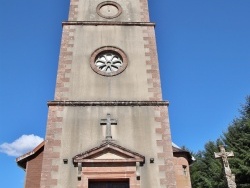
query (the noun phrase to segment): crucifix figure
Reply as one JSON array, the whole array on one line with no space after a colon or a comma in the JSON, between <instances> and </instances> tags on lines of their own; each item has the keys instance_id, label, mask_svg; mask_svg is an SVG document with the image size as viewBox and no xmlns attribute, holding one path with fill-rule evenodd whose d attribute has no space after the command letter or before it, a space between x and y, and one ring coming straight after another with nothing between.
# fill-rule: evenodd
<instances>
[{"instance_id":1,"label":"crucifix figure","mask_svg":"<svg viewBox=\"0 0 250 188\"><path fill-rule=\"evenodd\" d=\"M231 173L231 170L229 166L228 157L233 157L234 155L234 153L232 151L228 152L226 152L224 147L225 146L221 145L219 146L220 152L216 153L214 153L216 159L217 158L222 158L224 169L228 185L228 188L236 188L235 178L234 174Z\"/></svg>"},{"instance_id":2,"label":"crucifix figure","mask_svg":"<svg viewBox=\"0 0 250 188\"><path fill-rule=\"evenodd\" d=\"M106 119L101 119L101 121L100 125L106 125L106 140L112 140L111 127L111 125L117 125L117 120L113 119L111 119L110 115L108 112L107 117Z\"/></svg>"}]
</instances>

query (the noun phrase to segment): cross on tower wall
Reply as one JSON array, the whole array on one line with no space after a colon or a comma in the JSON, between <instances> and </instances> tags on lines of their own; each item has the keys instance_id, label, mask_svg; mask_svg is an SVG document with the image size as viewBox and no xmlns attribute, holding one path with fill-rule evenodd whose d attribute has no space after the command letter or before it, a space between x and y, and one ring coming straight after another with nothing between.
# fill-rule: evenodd
<instances>
[{"instance_id":1,"label":"cross on tower wall","mask_svg":"<svg viewBox=\"0 0 250 188\"><path fill-rule=\"evenodd\" d=\"M101 123L99 124L104 125L106 125L106 137L105 137L107 141L108 139L108 141L112 140L112 138L111 125L117 125L117 120L113 119L111 119L111 116L108 112L107 117L106 119L101 119Z\"/></svg>"}]
</instances>

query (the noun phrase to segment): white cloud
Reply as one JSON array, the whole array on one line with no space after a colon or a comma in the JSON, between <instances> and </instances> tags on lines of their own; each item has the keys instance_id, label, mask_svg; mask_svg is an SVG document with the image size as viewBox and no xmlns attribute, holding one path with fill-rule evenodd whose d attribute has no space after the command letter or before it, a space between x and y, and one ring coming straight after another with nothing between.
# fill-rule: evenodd
<instances>
[{"instance_id":1,"label":"white cloud","mask_svg":"<svg viewBox=\"0 0 250 188\"><path fill-rule=\"evenodd\" d=\"M11 143L4 143L0 145L0 152L4 153L10 156L18 157L30 151L31 151L43 141L43 138L39 137L40 136L36 136L32 134L30 135L22 135L22 136Z\"/></svg>"}]
</instances>

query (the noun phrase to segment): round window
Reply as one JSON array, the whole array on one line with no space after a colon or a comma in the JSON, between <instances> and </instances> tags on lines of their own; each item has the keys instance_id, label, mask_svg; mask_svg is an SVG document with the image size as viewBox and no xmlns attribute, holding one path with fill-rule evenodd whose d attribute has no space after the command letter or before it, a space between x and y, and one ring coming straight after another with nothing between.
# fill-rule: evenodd
<instances>
[{"instance_id":1,"label":"round window","mask_svg":"<svg viewBox=\"0 0 250 188\"><path fill-rule=\"evenodd\" d=\"M113 47L104 47L96 50L92 55L90 64L92 69L99 74L105 76L114 76L124 71L127 66L127 59L125 53L121 50L117 48Z\"/></svg>"},{"instance_id":2,"label":"round window","mask_svg":"<svg viewBox=\"0 0 250 188\"><path fill-rule=\"evenodd\" d=\"M115 2L109 1L105 1L107 2L100 3L97 7L97 11L98 15L104 18L111 19L119 16L122 12L121 6Z\"/></svg>"}]
</instances>

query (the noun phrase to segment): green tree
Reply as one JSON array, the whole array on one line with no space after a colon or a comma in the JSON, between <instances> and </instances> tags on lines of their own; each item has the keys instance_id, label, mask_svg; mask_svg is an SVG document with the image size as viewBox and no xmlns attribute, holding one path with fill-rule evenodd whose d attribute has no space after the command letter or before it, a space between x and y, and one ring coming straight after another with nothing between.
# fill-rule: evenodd
<instances>
[{"instance_id":1,"label":"green tree","mask_svg":"<svg viewBox=\"0 0 250 188\"><path fill-rule=\"evenodd\" d=\"M194 156L196 160L191 167L191 179L193 188L227 188L227 185L221 160L215 159L214 156L214 152L218 152L218 146L222 144L226 146L226 150L234 152L235 157L229 159L230 166L232 170L236 177L237 188L250 188L250 96L247 96L245 104L240 111L240 117L235 119L229 127L227 131L223 133L221 137L215 142L209 141L207 144L206 142L204 151L197 152Z\"/></svg>"},{"instance_id":2,"label":"green tree","mask_svg":"<svg viewBox=\"0 0 250 188\"><path fill-rule=\"evenodd\" d=\"M214 156L214 152L218 152L218 148L217 145L222 142L218 139L217 142L215 142L209 141L205 146L205 151L199 151L195 156L196 160L191 167L191 177L192 187L195 188L227 188L223 172L222 171L222 165L220 161L219 160L215 160Z\"/></svg>"},{"instance_id":3,"label":"green tree","mask_svg":"<svg viewBox=\"0 0 250 188\"><path fill-rule=\"evenodd\" d=\"M230 159L230 167L232 168L232 172L236 175L236 183L238 188L250 188L250 96L248 96L246 100L246 105L242 106L241 115L240 117L235 119L231 125L228 128L227 132L223 133L222 139L226 146L227 146L227 150L233 151L235 156L234 158Z\"/></svg>"}]
</instances>

